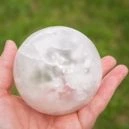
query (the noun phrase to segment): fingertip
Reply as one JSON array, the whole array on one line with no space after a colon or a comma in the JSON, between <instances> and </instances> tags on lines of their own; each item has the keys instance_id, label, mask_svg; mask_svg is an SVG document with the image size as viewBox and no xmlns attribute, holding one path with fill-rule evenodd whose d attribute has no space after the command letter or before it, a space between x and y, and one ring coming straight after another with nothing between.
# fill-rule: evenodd
<instances>
[{"instance_id":1,"label":"fingertip","mask_svg":"<svg viewBox=\"0 0 129 129\"><path fill-rule=\"evenodd\" d=\"M110 73L110 70L114 68L116 66L117 62L117 60L112 56L109 55L104 57L103 56L102 61L103 75L104 77L109 71Z\"/></svg>"},{"instance_id":2,"label":"fingertip","mask_svg":"<svg viewBox=\"0 0 129 129\"><path fill-rule=\"evenodd\" d=\"M117 63L117 61L115 57L108 55L107 58L115 64Z\"/></svg>"},{"instance_id":3,"label":"fingertip","mask_svg":"<svg viewBox=\"0 0 129 129\"><path fill-rule=\"evenodd\" d=\"M5 47L3 52L1 56L1 61L2 63L1 64L9 68L12 68L14 60L17 50L17 48L15 42L11 40L7 40L5 44Z\"/></svg>"},{"instance_id":4,"label":"fingertip","mask_svg":"<svg viewBox=\"0 0 129 129\"><path fill-rule=\"evenodd\" d=\"M11 49L17 49L17 47L14 41L12 40L7 40L5 43L5 49L9 47L11 47Z\"/></svg>"},{"instance_id":5,"label":"fingertip","mask_svg":"<svg viewBox=\"0 0 129 129\"><path fill-rule=\"evenodd\" d=\"M121 72L123 74L126 76L129 72L129 70L127 66L123 64L118 65L117 67Z\"/></svg>"},{"instance_id":6,"label":"fingertip","mask_svg":"<svg viewBox=\"0 0 129 129\"><path fill-rule=\"evenodd\" d=\"M110 62L110 63L115 65L117 62L117 61L113 56L109 55L106 56L102 58L105 60L107 61L105 62Z\"/></svg>"},{"instance_id":7,"label":"fingertip","mask_svg":"<svg viewBox=\"0 0 129 129\"><path fill-rule=\"evenodd\" d=\"M4 58L10 55L10 52L12 55L16 55L15 54L17 50L17 47L14 41L10 40L7 40L5 43L4 51L3 52L1 56L3 58Z\"/></svg>"}]
</instances>

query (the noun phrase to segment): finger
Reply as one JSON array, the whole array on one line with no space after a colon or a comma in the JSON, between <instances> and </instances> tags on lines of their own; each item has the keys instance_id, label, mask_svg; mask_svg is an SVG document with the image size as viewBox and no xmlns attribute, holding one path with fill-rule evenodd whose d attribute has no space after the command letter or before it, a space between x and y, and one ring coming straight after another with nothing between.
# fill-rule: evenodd
<instances>
[{"instance_id":1,"label":"finger","mask_svg":"<svg viewBox=\"0 0 129 129\"><path fill-rule=\"evenodd\" d=\"M8 89L10 87L13 80L13 64L17 49L17 48L14 42L10 40L9 39L6 43L4 50L0 58L0 89Z\"/></svg>"},{"instance_id":2,"label":"finger","mask_svg":"<svg viewBox=\"0 0 129 129\"><path fill-rule=\"evenodd\" d=\"M123 65L120 65L116 67L109 73L108 73L103 80L100 88L93 100L87 105L78 112L78 116L80 120L82 126L86 128L92 128L93 124L95 123L96 119L98 116L105 108L109 102L113 94L119 85L126 76L128 72L128 71L127 67ZM86 122L87 123L89 123L87 124L91 126L87 126Z\"/></svg>"},{"instance_id":3,"label":"finger","mask_svg":"<svg viewBox=\"0 0 129 129\"><path fill-rule=\"evenodd\" d=\"M103 77L113 68L114 68L117 62L115 58L111 56L106 56L102 58L102 63L103 73Z\"/></svg>"},{"instance_id":4,"label":"finger","mask_svg":"<svg viewBox=\"0 0 129 129\"><path fill-rule=\"evenodd\" d=\"M94 98L89 105L90 105L91 108L94 113L97 116L103 111L109 102L113 95L115 91L125 77L127 76L128 72L128 68L126 66L122 65L119 65L113 69L108 75L106 75L102 82L101 86L98 92Z\"/></svg>"}]
</instances>

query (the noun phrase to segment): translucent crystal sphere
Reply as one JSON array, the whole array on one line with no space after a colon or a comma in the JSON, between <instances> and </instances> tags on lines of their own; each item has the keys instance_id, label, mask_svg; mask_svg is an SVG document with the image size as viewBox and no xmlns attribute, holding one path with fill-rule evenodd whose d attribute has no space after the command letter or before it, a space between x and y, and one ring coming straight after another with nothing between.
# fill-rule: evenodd
<instances>
[{"instance_id":1,"label":"translucent crystal sphere","mask_svg":"<svg viewBox=\"0 0 129 129\"><path fill-rule=\"evenodd\" d=\"M99 87L101 81L102 75L101 61L97 50L93 43L82 33L74 29L68 27L58 26L53 27L49 27L38 31L26 39L19 49L16 55L14 66L14 77L16 86L20 94L26 103L30 106L38 111L46 114L55 115L62 115L76 111L88 103L96 93Z\"/></svg>"}]
</instances>

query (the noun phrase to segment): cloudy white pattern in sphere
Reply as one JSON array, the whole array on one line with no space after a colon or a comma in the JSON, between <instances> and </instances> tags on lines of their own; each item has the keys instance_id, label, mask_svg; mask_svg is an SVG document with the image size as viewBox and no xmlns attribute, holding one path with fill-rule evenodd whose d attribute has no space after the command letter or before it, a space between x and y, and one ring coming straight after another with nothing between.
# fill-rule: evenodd
<instances>
[{"instance_id":1,"label":"cloudy white pattern in sphere","mask_svg":"<svg viewBox=\"0 0 129 129\"><path fill-rule=\"evenodd\" d=\"M28 38L25 41L19 49L16 56L14 66L14 77L17 89L24 100L28 105L40 112L52 115L61 115L77 111L81 107L88 103L98 90L101 81L102 75L102 70L100 57L98 52L96 48L92 42L83 34L76 30L68 27L58 26L50 27L40 30L33 34Z\"/></svg>"}]
</instances>

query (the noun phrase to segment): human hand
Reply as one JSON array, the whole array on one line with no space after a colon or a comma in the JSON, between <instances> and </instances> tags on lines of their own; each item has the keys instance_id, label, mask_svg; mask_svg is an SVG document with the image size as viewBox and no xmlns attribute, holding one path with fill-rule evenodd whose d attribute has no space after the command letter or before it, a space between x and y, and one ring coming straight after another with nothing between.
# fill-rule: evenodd
<instances>
[{"instance_id":1,"label":"human hand","mask_svg":"<svg viewBox=\"0 0 129 129\"><path fill-rule=\"evenodd\" d=\"M40 113L36 111L27 105L20 97L12 95L10 91L13 80L13 64L17 49L15 43L12 41L7 41L5 48L1 56L0 57L0 129L92 129L93 125L94 125L96 120L100 114L105 108L106 107L115 91L122 81L126 76L128 72L128 70L126 66L122 65L116 65L116 61L113 57L109 56L105 57L102 60L103 72L103 79L100 88L95 96L88 105L85 106L77 112L66 115L60 116L52 116Z\"/></svg>"}]
</instances>

